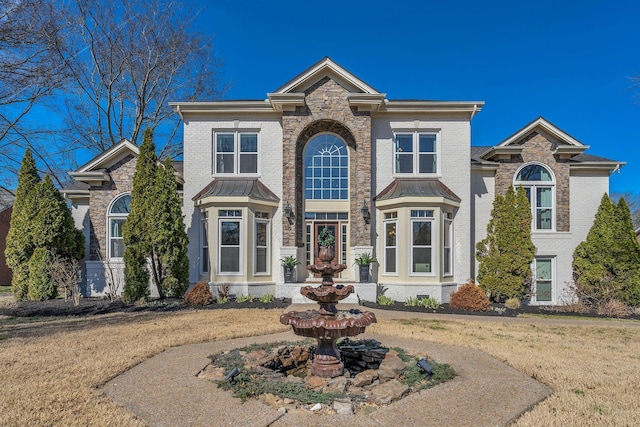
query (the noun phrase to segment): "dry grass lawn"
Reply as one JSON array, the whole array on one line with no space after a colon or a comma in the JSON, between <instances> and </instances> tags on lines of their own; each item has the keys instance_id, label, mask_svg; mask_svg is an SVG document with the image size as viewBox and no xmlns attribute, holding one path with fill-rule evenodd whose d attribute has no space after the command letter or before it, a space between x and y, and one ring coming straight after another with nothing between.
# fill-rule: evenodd
<instances>
[{"instance_id":1,"label":"dry grass lawn","mask_svg":"<svg viewBox=\"0 0 640 427\"><path fill-rule=\"evenodd\" d=\"M0 319L0 426L50 425L145 425L129 412L101 395L100 386L123 371L172 346L284 331L289 329L278 324L280 310L205 310L177 313L121 314L69 320L36 319L25 323L10 319ZM597 325L550 325L535 319L522 323L507 323L501 320L481 321L471 319L458 321L426 320L385 320L369 328L373 332L420 340L464 346L482 350L551 386L555 394L516 421L518 426L631 426L640 424L640 407L637 403L640 392L640 327L633 323L628 326L611 325L604 321Z\"/></svg>"}]
</instances>

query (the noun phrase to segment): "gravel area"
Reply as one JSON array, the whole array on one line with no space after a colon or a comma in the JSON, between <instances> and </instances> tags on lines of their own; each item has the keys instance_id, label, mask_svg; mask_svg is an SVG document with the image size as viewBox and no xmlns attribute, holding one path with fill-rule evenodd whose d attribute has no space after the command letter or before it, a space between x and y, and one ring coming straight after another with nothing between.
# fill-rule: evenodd
<instances>
[{"instance_id":1,"label":"gravel area","mask_svg":"<svg viewBox=\"0 0 640 427\"><path fill-rule=\"evenodd\" d=\"M282 413L271 407L256 400L249 400L244 403L221 390L212 382L196 378L197 373L210 362L207 355L255 343L300 339L291 332L278 334L245 338L172 348L144 362L107 383L103 389L105 394L153 426L213 425L218 426L374 426L400 425L405 426L496 426L508 424L552 392L548 387L480 351L419 341L413 341L380 335L365 333L360 337L375 339L387 346L399 346L410 352L425 351L437 361L450 364L458 375L454 380L410 396L368 415L330 415Z\"/></svg>"}]
</instances>

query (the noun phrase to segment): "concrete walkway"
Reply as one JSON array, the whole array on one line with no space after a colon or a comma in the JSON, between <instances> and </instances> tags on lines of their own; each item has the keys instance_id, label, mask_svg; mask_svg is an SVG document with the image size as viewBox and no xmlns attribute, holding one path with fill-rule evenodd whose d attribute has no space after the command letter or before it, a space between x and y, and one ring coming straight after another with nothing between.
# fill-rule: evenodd
<instances>
[{"instance_id":1,"label":"concrete walkway","mask_svg":"<svg viewBox=\"0 0 640 427\"><path fill-rule=\"evenodd\" d=\"M375 339L390 347L399 346L411 353L426 352L437 361L450 364L458 375L454 380L410 396L368 415L333 415L280 413L274 408L253 399L244 403L218 388L213 382L196 378L197 373L209 363L208 355L250 344L301 339L290 332L172 348L144 362L107 383L103 390L105 394L153 426L390 426L499 426L508 424L551 393L549 388L483 352L464 348L366 333L359 337ZM423 314L374 310L379 320L386 318L427 317ZM303 311L314 307L306 305L292 306L287 310ZM340 305L341 310L353 307Z\"/></svg>"}]
</instances>

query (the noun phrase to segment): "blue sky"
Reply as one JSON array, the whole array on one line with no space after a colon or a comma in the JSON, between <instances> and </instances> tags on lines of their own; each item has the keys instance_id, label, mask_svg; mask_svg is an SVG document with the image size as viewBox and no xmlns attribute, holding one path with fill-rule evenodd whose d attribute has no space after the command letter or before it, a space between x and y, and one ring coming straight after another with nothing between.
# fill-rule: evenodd
<instances>
[{"instance_id":1,"label":"blue sky","mask_svg":"<svg viewBox=\"0 0 640 427\"><path fill-rule=\"evenodd\" d=\"M232 84L227 99L260 99L327 55L391 99L409 99L485 101L487 105L472 121L472 145L490 145L498 143L541 115L590 148L587 153L627 162L620 173L611 176L610 191L640 193L640 104L629 77L640 76L640 3L633 1L484 1L342 1L328 0L321 2L281 1L209 0L197 20L198 30L213 34L216 52L225 64L220 77Z\"/></svg>"}]
</instances>

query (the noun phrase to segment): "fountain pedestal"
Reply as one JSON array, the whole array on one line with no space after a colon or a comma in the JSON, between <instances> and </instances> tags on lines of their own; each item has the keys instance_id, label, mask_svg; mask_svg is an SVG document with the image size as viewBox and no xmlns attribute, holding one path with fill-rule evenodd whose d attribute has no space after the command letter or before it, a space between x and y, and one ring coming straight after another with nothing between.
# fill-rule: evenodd
<instances>
[{"instance_id":1,"label":"fountain pedestal","mask_svg":"<svg viewBox=\"0 0 640 427\"><path fill-rule=\"evenodd\" d=\"M313 374L322 377L335 377L343 374L344 368L336 342L338 338L355 336L364 332L365 328L376 321L375 315L370 312L362 312L358 310L342 311L337 310L336 305L339 301L348 297L355 290L352 285L341 286L343 285L333 286L333 275L347 268L345 264L330 264L326 262L320 265L311 265L306 268L313 273L322 275L323 281L319 287L303 286L300 291L302 295L317 302L320 306L319 310L308 310L304 312L288 312L281 315L280 322L286 325L291 325L296 335L317 339L317 346L311 368Z\"/></svg>"}]
</instances>

